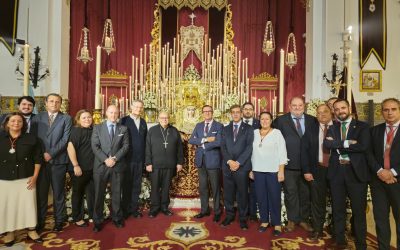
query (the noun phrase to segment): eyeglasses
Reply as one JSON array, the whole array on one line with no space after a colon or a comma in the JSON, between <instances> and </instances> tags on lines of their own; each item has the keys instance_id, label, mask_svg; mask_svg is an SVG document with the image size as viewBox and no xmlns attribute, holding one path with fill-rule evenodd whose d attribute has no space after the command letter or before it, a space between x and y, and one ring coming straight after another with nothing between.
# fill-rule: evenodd
<instances>
[{"instance_id":1,"label":"eyeglasses","mask_svg":"<svg viewBox=\"0 0 400 250\"><path fill-rule=\"evenodd\" d=\"M245 108L242 110L247 111L253 111L253 108Z\"/></svg>"},{"instance_id":2,"label":"eyeglasses","mask_svg":"<svg viewBox=\"0 0 400 250\"><path fill-rule=\"evenodd\" d=\"M210 110L204 110L203 113L212 113L214 111Z\"/></svg>"},{"instance_id":3,"label":"eyeglasses","mask_svg":"<svg viewBox=\"0 0 400 250\"><path fill-rule=\"evenodd\" d=\"M170 118L168 117L159 117L159 119L164 120L166 120Z\"/></svg>"}]
</instances>

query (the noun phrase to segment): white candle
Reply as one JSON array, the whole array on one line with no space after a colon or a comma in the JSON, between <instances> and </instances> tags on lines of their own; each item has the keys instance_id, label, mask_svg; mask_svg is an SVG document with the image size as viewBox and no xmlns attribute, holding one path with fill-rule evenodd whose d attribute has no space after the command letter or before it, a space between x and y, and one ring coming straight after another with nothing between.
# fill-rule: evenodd
<instances>
[{"instance_id":1,"label":"white candle","mask_svg":"<svg viewBox=\"0 0 400 250\"><path fill-rule=\"evenodd\" d=\"M291 63L295 61L294 53L293 52L289 52L288 55L288 62Z\"/></svg>"},{"instance_id":2,"label":"white candle","mask_svg":"<svg viewBox=\"0 0 400 250\"><path fill-rule=\"evenodd\" d=\"M347 68L347 99L350 105L349 107L350 109L350 113L352 110L352 74L352 52L350 49L348 52L347 59L348 57Z\"/></svg>"},{"instance_id":3,"label":"white candle","mask_svg":"<svg viewBox=\"0 0 400 250\"><path fill-rule=\"evenodd\" d=\"M24 46L24 75L23 90L23 94L24 96L28 96L29 94L29 46L30 45L26 44Z\"/></svg>"},{"instance_id":4,"label":"white candle","mask_svg":"<svg viewBox=\"0 0 400 250\"><path fill-rule=\"evenodd\" d=\"M112 41L110 37L106 36L105 39L105 47L107 48L111 48L112 46Z\"/></svg>"},{"instance_id":5,"label":"white candle","mask_svg":"<svg viewBox=\"0 0 400 250\"><path fill-rule=\"evenodd\" d=\"M96 69L95 88L95 109L100 109L100 78L101 70L100 72L101 62L101 47L99 46L97 46L96 53Z\"/></svg>"},{"instance_id":6,"label":"white candle","mask_svg":"<svg viewBox=\"0 0 400 250\"><path fill-rule=\"evenodd\" d=\"M283 113L284 111L284 51L285 50L281 49L280 54L280 69L279 86L279 113Z\"/></svg>"},{"instance_id":7,"label":"white candle","mask_svg":"<svg viewBox=\"0 0 400 250\"><path fill-rule=\"evenodd\" d=\"M272 111L273 117L276 117L276 103L277 99L276 101L276 95L272 101Z\"/></svg>"}]
</instances>

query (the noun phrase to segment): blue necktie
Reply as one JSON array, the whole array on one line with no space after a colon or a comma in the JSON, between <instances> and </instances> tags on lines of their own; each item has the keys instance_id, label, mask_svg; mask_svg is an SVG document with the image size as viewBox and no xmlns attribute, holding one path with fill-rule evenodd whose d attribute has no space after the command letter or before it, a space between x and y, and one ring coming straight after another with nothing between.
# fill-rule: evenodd
<instances>
[{"instance_id":1,"label":"blue necktie","mask_svg":"<svg viewBox=\"0 0 400 250\"><path fill-rule=\"evenodd\" d=\"M235 142L238 134L238 125L236 124L234 124L234 129L233 133L234 137L234 140Z\"/></svg>"}]
</instances>

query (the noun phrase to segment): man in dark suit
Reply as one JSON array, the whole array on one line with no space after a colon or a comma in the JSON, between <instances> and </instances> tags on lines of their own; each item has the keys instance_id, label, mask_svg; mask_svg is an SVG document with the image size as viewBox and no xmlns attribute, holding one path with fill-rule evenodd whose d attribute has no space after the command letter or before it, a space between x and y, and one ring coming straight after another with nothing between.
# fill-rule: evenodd
<instances>
[{"instance_id":1,"label":"man in dark suit","mask_svg":"<svg viewBox=\"0 0 400 250\"><path fill-rule=\"evenodd\" d=\"M301 170L301 139L304 133L315 126L318 123L315 117L308 115L304 113L305 105L303 98L299 97L293 97L290 101L289 108L290 112L277 118L274 123L274 127L280 130L285 139L288 158L289 159L288 163L285 167L285 180L283 185L285 194L285 202L288 218L288 223L286 227L286 231L290 232L294 230L296 224L298 224L307 231L312 231L312 229L308 223L310 215L310 192L308 183L303 177Z\"/></svg>"},{"instance_id":2,"label":"man in dark suit","mask_svg":"<svg viewBox=\"0 0 400 250\"><path fill-rule=\"evenodd\" d=\"M18 106L18 111L22 113L28 125L26 133L30 133L30 131L34 131L36 129L30 126L35 126L31 121L35 114L33 114L33 110L35 106L35 101L33 97L29 96L23 96L19 98L17 102ZM4 114L0 116L0 126L3 122L3 121L7 115L8 114Z\"/></svg>"},{"instance_id":3,"label":"man in dark suit","mask_svg":"<svg viewBox=\"0 0 400 250\"><path fill-rule=\"evenodd\" d=\"M260 122L258 119L254 118L254 105L250 102L246 102L242 105L243 117L243 121L253 127L254 130L260 128ZM248 210L249 215L249 219L252 221L257 221L257 204L255 188L254 179L249 179L249 212Z\"/></svg>"},{"instance_id":4,"label":"man in dark suit","mask_svg":"<svg viewBox=\"0 0 400 250\"><path fill-rule=\"evenodd\" d=\"M95 156L93 172L93 177L95 189L95 202L93 215L94 225L93 231L97 232L101 231L104 218L103 214L105 194L106 187L109 181L111 184L112 208L112 219L114 224L118 229L124 226L122 210L121 209L121 197L122 175L125 169L125 156L129 149L129 140L128 129L124 126L116 123L120 112L115 105L110 105L107 109L106 113L107 119L106 121L94 127L91 142L93 152Z\"/></svg>"},{"instance_id":5,"label":"man in dark suit","mask_svg":"<svg viewBox=\"0 0 400 250\"><path fill-rule=\"evenodd\" d=\"M334 246L342 250L347 247L345 236L346 216L346 196L350 198L354 224L355 243L357 249L366 249L366 206L367 184L369 180L369 171L367 163L366 153L370 145L370 136L369 129L367 124L353 119L350 114L350 106L347 100L339 99L334 103L335 114L338 120L334 125L329 128L323 145L331 151L327 177L330 182L330 186L332 195L332 201L335 241Z\"/></svg>"},{"instance_id":6,"label":"man in dark suit","mask_svg":"<svg viewBox=\"0 0 400 250\"><path fill-rule=\"evenodd\" d=\"M70 116L61 112L60 111L62 101L62 97L54 92L46 96L45 102L47 111L42 112L33 117L32 124L35 128L31 131L40 138L42 142L45 162L40 171L37 184L38 221L37 230L41 231L45 225L45 221L48 205L48 199L49 187L51 183L53 193L53 201L55 225L53 230L57 232L62 231L64 219L65 199L65 179L67 167L69 160L66 150L72 124L72 120Z\"/></svg>"},{"instance_id":7,"label":"man in dark suit","mask_svg":"<svg viewBox=\"0 0 400 250\"><path fill-rule=\"evenodd\" d=\"M395 221L397 237L397 249L400 249L400 185L399 181L400 167L400 134L398 130L400 122L400 103L398 99L394 98L388 98L383 101L381 105L381 110L385 123L374 126L371 130L371 148L372 152L368 154L369 158L369 162L372 174L370 185L372 197L373 209L377 235L378 239L379 249L390 249L391 233L389 218L391 208Z\"/></svg>"},{"instance_id":8,"label":"man in dark suit","mask_svg":"<svg viewBox=\"0 0 400 250\"><path fill-rule=\"evenodd\" d=\"M332 116L330 108L327 104L322 104L317 107L317 117L319 124L307 130L301 140L301 152L302 172L305 179L310 184L311 202L311 214L313 230L314 230L310 238L313 241L318 241L323 235L323 226L325 221L326 207L326 198L328 194L327 187L328 187L327 176L328 166L330 154L328 149L323 146L323 141L330 126L332 126Z\"/></svg>"},{"instance_id":9,"label":"man in dark suit","mask_svg":"<svg viewBox=\"0 0 400 250\"><path fill-rule=\"evenodd\" d=\"M213 221L218 222L220 219L221 212L220 201L220 183L221 161L221 155L220 148L223 125L213 119L213 108L209 105L204 105L202 110L204 121L197 124L189 140L189 143L197 146L195 154L195 164L198 169L199 179L199 189L201 205L201 210L199 214L195 215L195 218L202 218L210 215L209 206L209 181L210 183L214 206L214 217Z\"/></svg>"},{"instance_id":10,"label":"man in dark suit","mask_svg":"<svg viewBox=\"0 0 400 250\"><path fill-rule=\"evenodd\" d=\"M233 105L230 109L232 120L228 126L224 127L222 137L221 148L223 159L222 167L223 173L224 202L226 211L226 218L221 224L221 226L226 227L234 221L235 216L234 203L235 197L237 197L237 201L239 216L240 226L243 231L248 229L247 221L248 205L248 187L249 173L251 170L251 162L252 148L254 136L254 131L252 127L242 121L241 117L242 113L240 105Z\"/></svg>"},{"instance_id":11,"label":"man in dark suit","mask_svg":"<svg viewBox=\"0 0 400 250\"><path fill-rule=\"evenodd\" d=\"M144 103L140 100L134 100L131 105L131 114L122 118L120 123L128 128L130 143L129 151L126 156L127 164L128 166L125 171L123 181L122 204L124 216L126 218L130 215L136 218L142 217L142 214L139 209L139 197L141 190L142 176L144 165L145 149L147 130L147 124L145 120L140 117L140 116L143 111Z\"/></svg>"}]
</instances>

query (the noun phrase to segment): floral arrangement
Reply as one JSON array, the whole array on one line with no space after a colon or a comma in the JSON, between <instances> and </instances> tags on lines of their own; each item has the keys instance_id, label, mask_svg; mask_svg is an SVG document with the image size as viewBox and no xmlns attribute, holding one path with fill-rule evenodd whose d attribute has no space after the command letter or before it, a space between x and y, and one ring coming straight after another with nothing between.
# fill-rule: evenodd
<instances>
[{"instance_id":1,"label":"floral arrangement","mask_svg":"<svg viewBox=\"0 0 400 250\"><path fill-rule=\"evenodd\" d=\"M156 108L156 97L154 93L152 92L146 92L143 98L144 106L144 108Z\"/></svg>"},{"instance_id":2,"label":"floral arrangement","mask_svg":"<svg viewBox=\"0 0 400 250\"><path fill-rule=\"evenodd\" d=\"M218 109L215 109L214 111L214 115L212 115L216 118L221 118L222 116L222 111Z\"/></svg>"},{"instance_id":3,"label":"floral arrangement","mask_svg":"<svg viewBox=\"0 0 400 250\"><path fill-rule=\"evenodd\" d=\"M192 64L185 70L184 74L183 79L189 81L196 81L200 79L201 79L201 77L197 70L193 64Z\"/></svg>"},{"instance_id":4,"label":"floral arrangement","mask_svg":"<svg viewBox=\"0 0 400 250\"><path fill-rule=\"evenodd\" d=\"M317 115L317 107L322 104L325 104L326 102L318 98L314 99L313 99L307 104L306 109L306 113L310 115L315 116Z\"/></svg>"},{"instance_id":5,"label":"floral arrangement","mask_svg":"<svg viewBox=\"0 0 400 250\"><path fill-rule=\"evenodd\" d=\"M239 96L236 94L231 94L227 96L226 95L225 102L225 107L224 105L225 111L229 111L230 107L234 105L238 105L239 103Z\"/></svg>"}]
</instances>

